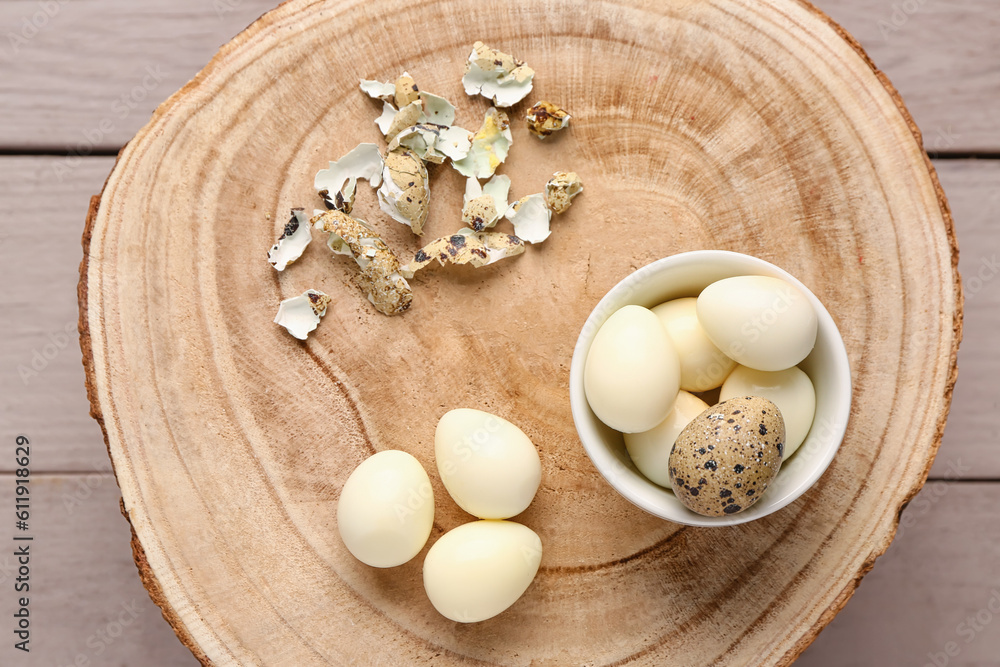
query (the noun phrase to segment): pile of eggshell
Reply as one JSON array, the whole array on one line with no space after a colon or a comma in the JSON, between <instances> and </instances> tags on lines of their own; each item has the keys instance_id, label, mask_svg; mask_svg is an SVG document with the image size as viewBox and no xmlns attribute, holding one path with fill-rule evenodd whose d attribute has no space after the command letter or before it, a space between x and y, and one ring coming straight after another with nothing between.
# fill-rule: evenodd
<instances>
[{"instance_id":1,"label":"pile of eggshell","mask_svg":"<svg viewBox=\"0 0 1000 667\"><path fill-rule=\"evenodd\" d=\"M444 486L458 505L479 520L461 525L443 535L430 547L423 564L423 584L430 602L442 615L456 622L479 622L498 615L516 602L532 583L541 561L542 545L535 531L507 519L523 512L533 500L541 481L541 463L536 449L525 433L508 421L480 410L462 409L449 411L440 419L435 434L435 461ZM345 483L337 505L338 528L346 548L359 560L372 567L387 568L404 564L421 552L431 533L434 516L434 498L430 479L418 460L404 451L388 450L373 455L358 466Z\"/></svg>"},{"instance_id":2,"label":"pile of eggshell","mask_svg":"<svg viewBox=\"0 0 1000 667\"><path fill-rule=\"evenodd\" d=\"M602 422L624 434L625 445L636 468L651 481L670 490L691 510L710 517L739 513L758 501L782 464L805 440L815 415L815 391L811 380L798 366L815 346L818 322L815 310L803 292L779 277L741 276L720 280L706 287L697 297L675 299L650 309L630 304L613 313L597 332L587 357L584 376L585 391L591 409ZM721 388L717 404L711 407L696 394Z\"/></svg>"}]
</instances>

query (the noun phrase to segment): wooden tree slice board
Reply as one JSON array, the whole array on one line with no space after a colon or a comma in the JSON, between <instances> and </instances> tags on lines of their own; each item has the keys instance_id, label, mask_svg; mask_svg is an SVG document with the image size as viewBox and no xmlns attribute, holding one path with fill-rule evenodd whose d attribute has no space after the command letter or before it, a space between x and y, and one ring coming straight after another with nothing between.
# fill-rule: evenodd
<instances>
[{"instance_id":1,"label":"wooden tree slice board","mask_svg":"<svg viewBox=\"0 0 1000 667\"><path fill-rule=\"evenodd\" d=\"M842 607L895 533L899 511L921 486L938 446L955 380L962 307L955 238L944 196L902 102L854 41L813 7L794 0L469 3L447 0L416 3L291 1L263 17L226 47L196 79L168 101L124 151L88 218L80 293L84 357L93 412L105 430L142 579L185 645L205 664L314 665L328 664L679 665L789 664ZM823 301L841 327L854 369L854 406L845 442L827 473L802 499L763 520L727 529L686 528L648 516L615 494L587 460L572 425L567 386L571 353L583 321L602 294L633 269L676 252L707 248L736 250L768 259L801 278ZM372 121L381 109L357 90L358 78L390 79L406 68L425 89L456 102L461 126L477 129L488 103L461 92L463 61L477 38L522 57L538 71L531 100L552 99L573 113L572 129L544 144L528 135L516 107L512 154L502 171L512 177L514 197L539 191L553 170L579 171L587 189L568 213L554 220L552 238L518 258L486 269L444 268L417 277L413 310L395 319L377 314L351 283L351 260L331 256L318 237L299 263L279 275L264 259L293 206L318 207L311 185L315 172L362 141L382 142ZM502 616L472 626L449 622L434 611L421 588L422 555L392 571L367 568L348 555L338 536L334 509L341 485L357 464L379 449L404 448L423 462L434 482L436 518L431 540L469 519L446 494L433 465L433 433L438 417L453 407L485 408L520 425L541 450L544 478L535 502L517 519L539 533L546 548L539 575L524 597ZM300 343L271 322L279 302L312 287L334 296L328 315L307 343ZM457 231L463 180L446 166L432 170L432 209L425 239ZM373 194L363 186L356 208L403 254L421 245L404 227L379 214Z\"/></svg>"}]
</instances>

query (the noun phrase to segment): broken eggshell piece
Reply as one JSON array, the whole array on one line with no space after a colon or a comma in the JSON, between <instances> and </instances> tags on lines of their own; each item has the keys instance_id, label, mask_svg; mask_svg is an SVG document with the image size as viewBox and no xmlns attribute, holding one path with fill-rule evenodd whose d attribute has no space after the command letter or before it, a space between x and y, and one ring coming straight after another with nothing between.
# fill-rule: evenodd
<instances>
[{"instance_id":1,"label":"broken eggshell piece","mask_svg":"<svg viewBox=\"0 0 1000 667\"><path fill-rule=\"evenodd\" d=\"M442 97L421 91L420 98L423 103L423 114L419 120L422 123L431 123L445 126L449 126L453 125L456 114L456 109L452 104Z\"/></svg>"},{"instance_id":2,"label":"broken eggshell piece","mask_svg":"<svg viewBox=\"0 0 1000 667\"><path fill-rule=\"evenodd\" d=\"M459 160L465 157L471 147L472 133L462 128L428 123L421 123L402 130L389 144L387 151L391 152L401 147L410 149L423 161L438 164L443 163L445 159Z\"/></svg>"},{"instance_id":3,"label":"broken eggshell piece","mask_svg":"<svg viewBox=\"0 0 1000 667\"><path fill-rule=\"evenodd\" d=\"M408 73L404 72L395 83L360 79L360 89L371 98L384 102L382 113L379 118L375 121L383 135L387 135L389 140L393 138L390 131L396 121L397 131L419 123L429 123L446 126L451 126L454 122L456 114L455 106L442 97L421 91ZM418 104L419 112L415 116L413 110L407 108ZM401 117L400 108L405 112Z\"/></svg>"},{"instance_id":4,"label":"broken eggshell piece","mask_svg":"<svg viewBox=\"0 0 1000 667\"><path fill-rule=\"evenodd\" d=\"M511 180L506 175L496 175L483 187L476 178L468 178L464 196L463 215L463 223L478 232L494 227L508 207L508 198Z\"/></svg>"},{"instance_id":5,"label":"broken eggshell piece","mask_svg":"<svg viewBox=\"0 0 1000 667\"><path fill-rule=\"evenodd\" d=\"M306 340L309 333L315 330L318 326L322 317L326 314L327 307L331 300L329 296L319 291L310 289L299 296L283 300L280 304L274 322L285 328L294 337L300 340Z\"/></svg>"},{"instance_id":6,"label":"broken eggshell piece","mask_svg":"<svg viewBox=\"0 0 1000 667\"><path fill-rule=\"evenodd\" d=\"M390 143L401 131L418 123L423 114L421 101L419 99L401 108L397 113L392 106L387 103L383 104L383 113L375 122Z\"/></svg>"},{"instance_id":7,"label":"broken eggshell piece","mask_svg":"<svg viewBox=\"0 0 1000 667\"><path fill-rule=\"evenodd\" d=\"M466 157L452 163L455 169L464 176L482 179L490 178L495 172L498 166L505 161L513 140L509 125L509 120L507 114L492 107L485 114L483 123L479 131L473 137L471 147Z\"/></svg>"},{"instance_id":8,"label":"broken eggshell piece","mask_svg":"<svg viewBox=\"0 0 1000 667\"><path fill-rule=\"evenodd\" d=\"M306 248L312 240L311 228L308 217L303 208L296 208L291 210L291 218L284 228L283 232L268 254L269 263L278 271L282 271L301 257Z\"/></svg>"},{"instance_id":9,"label":"broken eggshell piece","mask_svg":"<svg viewBox=\"0 0 1000 667\"><path fill-rule=\"evenodd\" d=\"M545 194L545 203L554 213L559 214L563 213L570 208L573 199L583 191L583 185L579 176L574 172L556 172L546 185Z\"/></svg>"},{"instance_id":10,"label":"broken eggshell piece","mask_svg":"<svg viewBox=\"0 0 1000 667\"><path fill-rule=\"evenodd\" d=\"M384 164L382 186L377 190L380 207L388 215L398 222L410 226L414 234L421 235L429 210L429 183L427 170L422 160L412 151L405 148L399 147L387 153Z\"/></svg>"},{"instance_id":11,"label":"broken eggshell piece","mask_svg":"<svg viewBox=\"0 0 1000 667\"><path fill-rule=\"evenodd\" d=\"M328 211L315 217L311 221L316 228L331 234L327 244L335 254L350 254L362 271L354 279L359 288L363 290L378 311L387 315L394 315L406 311L412 303L412 291L401 273L398 259L388 246L366 222L351 217L339 211Z\"/></svg>"},{"instance_id":12,"label":"broken eggshell piece","mask_svg":"<svg viewBox=\"0 0 1000 667\"><path fill-rule=\"evenodd\" d=\"M412 278L416 272L436 261L442 266L446 264L469 265L477 268L492 264L506 258L522 254L526 248L522 240L514 236L498 232L476 232L467 228L463 228L453 235L436 239L417 252L412 261L400 269L400 273L407 278Z\"/></svg>"},{"instance_id":13,"label":"broken eggshell piece","mask_svg":"<svg viewBox=\"0 0 1000 667\"><path fill-rule=\"evenodd\" d=\"M330 162L328 169L320 170L315 177L314 186L324 201L328 209L342 211L349 214L352 210L355 199L357 180L362 179L368 180L371 187L378 187L382 180L383 162L378 146L371 143L362 143L335 162Z\"/></svg>"},{"instance_id":14,"label":"broken eggshell piece","mask_svg":"<svg viewBox=\"0 0 1000 667\"><path fill-rule=\"evenodd\" d=\"M389 82L380 82L376 80L372 80L360 79L360 89L371 98L390 103L394 102L396 91L395 83Z\"/></svg>"},{"instance_id":15,"label":"broken eggshell piece","mask_svg":"<svg viewBox=\"0 0 1000 667\"><path fill-rule=\"evenodd\" d=\"M560 107L545 101L540 101L531 107L526 116L527 125L530 132L537 137L544 140L553 133L567 127L571 118L570 114Z\"/></svg>"},{"instance_id":16,"label":"broken eggshell piece","mask_svg":"<svg viewBox=\"0 0 1000 667\"><path fill-rule=\"evenodd\" d=\"M512 222L516 236L529 243L540 243L546 240L551 234L550 227L552 212L546 205L544 195L540 193L524 197L510 206L506 212L505 217Z\"/></svg>"},{"instance_id":17,"label":"broken eggshell piece","mask_svg":"<svg viewBox=\"0 0 1000 667\"><path fill-rule=\"evenodd\" d=\"M510 55L491 48L478 40L474 45L466 66L466 72L462 79L465 91L470 97L478 94L492 100L495 105L501 107L509 107L525 98L531 91L534 71L523 62Z\"/></svg>"},{"instance_id":18,"label":"broken eggshell piece","mask_svg":"<svg viewBox=\"0 0 1000 667\"><path fill-rule=\"evenodd\" d=\"M396 107L401 109L414 102L420 99L419 88L411 75L404 71L397 80L394 85L394 103Z\"/></svg>"}]
</instances>

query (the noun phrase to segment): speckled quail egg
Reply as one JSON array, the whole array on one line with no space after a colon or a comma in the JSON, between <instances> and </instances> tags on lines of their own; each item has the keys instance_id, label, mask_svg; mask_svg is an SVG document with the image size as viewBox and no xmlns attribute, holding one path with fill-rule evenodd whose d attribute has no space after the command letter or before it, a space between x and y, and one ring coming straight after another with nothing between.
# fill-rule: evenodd
<instances>
[{"instance_id":1,"label":"speckled quail egg","mask_svg":"<svg viewBox=\"0 0 1000 667\"><path fill-rule=\"evenodd\" d=\"M778 472L782 461L785 438L784 420L777 406L766 398L748 396L729 399L713 406L693 419L677 438L668 463L671 484L677 498L690 510L704 516L724 516L746 510L759 500Z\"/></svg>"}]
</instances>

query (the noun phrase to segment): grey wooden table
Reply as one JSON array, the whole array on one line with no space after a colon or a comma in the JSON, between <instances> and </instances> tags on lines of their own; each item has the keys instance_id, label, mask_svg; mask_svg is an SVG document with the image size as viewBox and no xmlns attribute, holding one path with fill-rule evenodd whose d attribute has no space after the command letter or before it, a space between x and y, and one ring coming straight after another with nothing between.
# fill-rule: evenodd
<instances>
[{"instance_id":1,"label":"grey wooden table","mask_svg":"<svg viewBox=\"0 0 1000 667\"><path fill-rule=\"evenodd\" d=\"M196 73L217 48L272 5L271 0L1 0L0 5L0 304L4 318L0 338L0 507L6 507L0 537L0 665L138 665L156 667L196 664L150 602L133 566L127 526L118 509L119 494L98 427L88 415L76 329L76 287L83 220L90 195L98 193L120 147L147 121L153 108ZM960 377L945 438L927 485L903 513L898 538L866 578L849 604L798 661L803 666L902 665L1000 666L1000 413L998 409L1000 268L1000 2L993 0L819 0L818 4L857 37L898 88L919 125L952 206L962 252L961 265L967 301L965 335L959 359ZM15 440L22 433L31 441L31 558L27 583L10 544L15 532ZM30 595L30 654L15 649L14 614L21 595ZM14 586L29 583L30 593L17 593Z\"/></svg>"}]
</instances>

